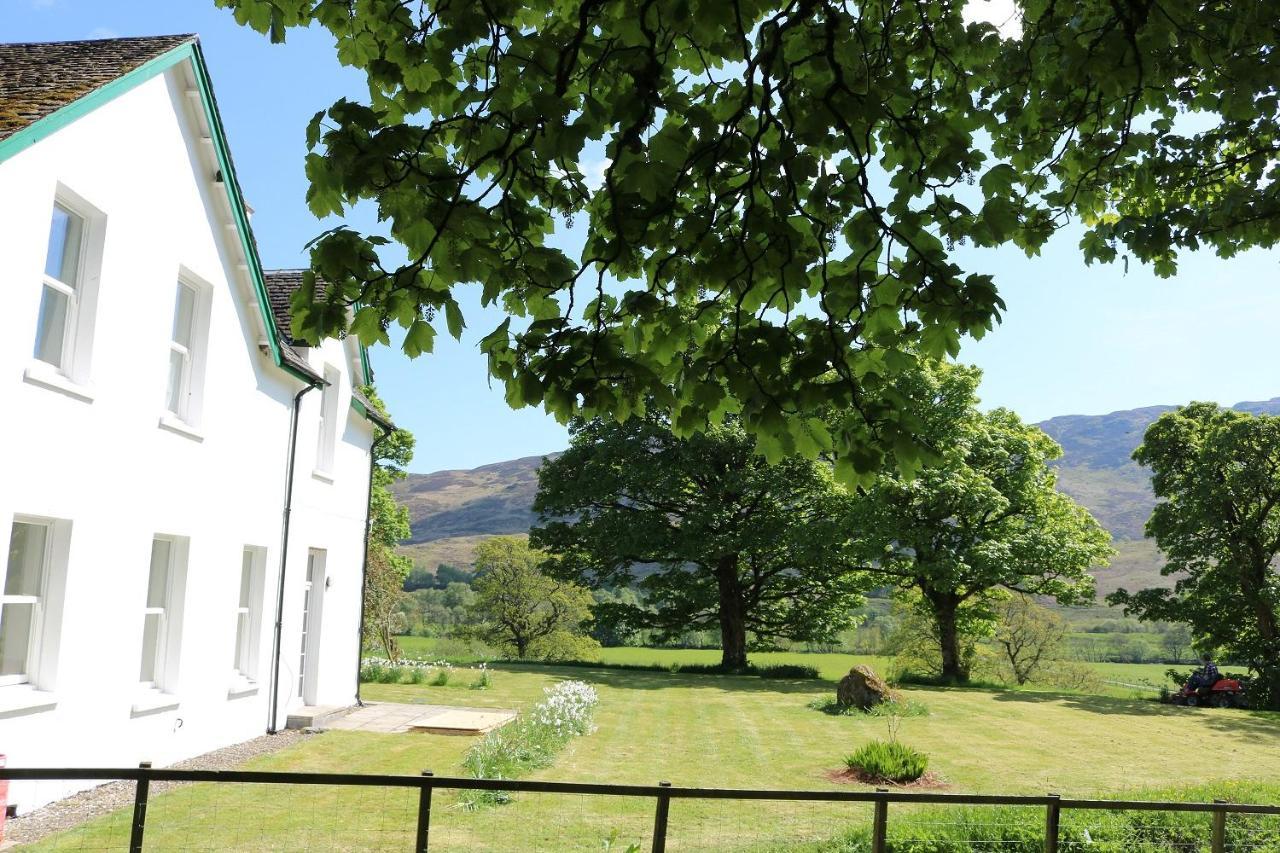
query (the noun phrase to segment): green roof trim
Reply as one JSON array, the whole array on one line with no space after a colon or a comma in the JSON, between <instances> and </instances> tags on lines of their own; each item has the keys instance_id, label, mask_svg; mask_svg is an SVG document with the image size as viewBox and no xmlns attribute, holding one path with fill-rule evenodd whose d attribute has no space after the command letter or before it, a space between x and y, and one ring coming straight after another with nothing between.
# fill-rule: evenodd
<instances>
[{"instance_id":1,"label":"green roof trim","mask_svg":"<svg viewBox=\"0 0 1280 853\"><path fill-rule=\"evenodd\" d=\"M314 385L316 378L290 365L282 357L279 333L267 298L262 266L249 225L247 210L240 192L225 133L213 94L208 72L198 40L193 39L154 58L15 132L0 142L0 163L44 139L85 115L185 61L190 62L213 143L214 152L258 303L261 319L267 332L269 350L274 364L301 381ZM361 346L361 359L367 385L370 377L367 356Z\"/></svg>"},{"instance_id":2,"label":"green roof trim","mask_svg":"<svg viewBox=\"0 0 1280 853\"><path fill-rule=\"evenodd\" d=\"M224 187L253 285L262 321L268 333L268 343L274 363L303 382L314 385L315 379L285 362L281 351L279 331L276 326L267 295L261 263L249 224L247 209L241 194L225 133L217 107L203 53L197 41L175 51L186 51L194 72L207 122L209 126Z\"/></svg>"}]
</instances>

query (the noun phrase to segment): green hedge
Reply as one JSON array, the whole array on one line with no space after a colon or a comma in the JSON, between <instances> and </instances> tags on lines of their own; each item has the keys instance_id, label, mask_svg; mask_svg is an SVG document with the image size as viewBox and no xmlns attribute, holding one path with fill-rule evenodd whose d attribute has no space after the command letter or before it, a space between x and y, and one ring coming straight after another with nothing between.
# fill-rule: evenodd
<instances>
[{"instance_id":1,"label":"green hedge","mask_svg":"<svg viewBox=\"0 0 1280 853\"><path fill-rule=\"evenodd\" d=\"M885 853L1042 853L1044 846L1045 811L1038 807L907 807L890 805ZM1060 849L1088 851L1092 853L1198 853L1210 850L1210 814L1204 813L1145 811L1124 812L1063 810L1060 828ZM1126 792L1123 799L1187 802L1206 802L1219 799L1243 803L1280 804L1280 784L1233 783L1184 789ZM1280 816L1229 815L1226 826L1226 849L1235 853L1257 853L1280 850ZM814 849L828 853L863 853L871 850L871 829L869 821L844 836Z\"/></svg>"}]
</instances>

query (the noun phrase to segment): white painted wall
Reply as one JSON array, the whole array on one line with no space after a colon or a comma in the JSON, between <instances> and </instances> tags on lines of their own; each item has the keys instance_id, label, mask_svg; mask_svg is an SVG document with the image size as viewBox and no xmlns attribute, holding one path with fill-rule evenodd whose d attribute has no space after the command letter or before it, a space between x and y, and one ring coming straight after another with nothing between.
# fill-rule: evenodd
<instances>
[{"instance_id":1,"label":"white painted wall","mask_svg":"<svg viewBox=\"0 0 1280 853\"><path fill-rule=\"evenodd\" d=\"M12 767L131 766L145 759L162 765L262 734L267 728L268 677L280 560L286 457L292 396L303 386L258 351L262 332L227 223L225 199L187 92L190 71L184 63L130 91L0 164L0 280L5 334L0 335L0 546L6 546L14 514L70 520L63 607L54 617L59 627L39 687L54 706L33 710L32 687L0 687L0 749ZM316 703L345 706L354 700L368 450L375 431L350 405L351 345L331 340L307 355L319 372L327 362L341 369L338 439L331 478L314 477L321 391L307 393L301 410L294 505L284 600L280 727L288 710L302 704L296 693L302 592L309 547L328 550ZM106 215L86 399L25 380L30 367L51 209L60 183ZM157 532L190 538L175 710L136 714L144 603L152 538ZM175 284L181 267L209 286L208 353L197 438L161 427ZM267 549L258 644L258 690L229 698L242 549L247 545ZM66 792L64 785L13 784L9 799L24 811Z\"/></svg>"}]
</instances>

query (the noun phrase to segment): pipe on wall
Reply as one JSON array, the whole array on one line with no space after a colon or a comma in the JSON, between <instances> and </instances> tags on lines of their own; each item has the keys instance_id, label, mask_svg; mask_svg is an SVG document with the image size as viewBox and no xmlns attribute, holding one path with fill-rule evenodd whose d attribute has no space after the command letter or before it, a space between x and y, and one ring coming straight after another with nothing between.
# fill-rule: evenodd
<instances>
[{"instance_id":1,"label":"pipe on wall","mask_svg":"<svg viewBox=\"0 0 1280 853\"><path fill-rule=\"evenodd\" d=\"M297 439L300 409L303 396L323 383L312 382L302 389L294 396L291 414L290 432L283 512L280 561L271 663L270 689L267 734L275 734L278 730L277 726L279 699L280 663L285 593L285 586L297 445Z\"/></svg>"}]
</instances>

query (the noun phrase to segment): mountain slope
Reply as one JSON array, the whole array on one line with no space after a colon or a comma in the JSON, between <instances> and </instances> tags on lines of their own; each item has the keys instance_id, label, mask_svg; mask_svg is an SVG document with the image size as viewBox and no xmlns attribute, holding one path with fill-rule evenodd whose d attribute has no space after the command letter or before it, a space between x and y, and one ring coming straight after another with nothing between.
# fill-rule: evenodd
<instances>
[{"instance_id":1,"label":"mountain slope","mask_svg":"<svg viewBox=\"0 0 1280 853\"><path fill-rule=\"evenodd\" d=\"M1151 491L1147 472L1130 459L1149 424L1174 406L1155 406L1115 412L1098 416L1071 415L1052 418L1038 424L1065 449L1058 463L1060 489L1087 507L1113 535L1118 553L1110 568L1098 572L1099 590L1103 594L1122 586L1135 589L1164 582L1159 573L1161 558L1153 543L1143 537L1143 527L1155 501ZM393 488L398 499L410 508L412 536L401 548L421 567L432 569L439 563L470 565L473 546L487 536L503 534L524 535L536 519L531 509L537 485L536 471L543 457L531 456L467 470L442 471L429 474L412 474ZM1241 403L1233 408L1263 414L1280 414L1280 397L1268 401Z\"/></svg>"},{"instance_id":2,"label":"mountain slope","mask_svg":"<svg viewBox=\"0 0 1280 853\"><path fill-rule=\"evenodd\" d=\"M392 487L397 500L410 509L411 537L400 549L412 557L417 565L433 570L440 562L463 566L471 564L473 547L486 537L505 534L524 535L536 519L532 507L537 485L537 469L544 456L531 456L464 470L448 470L425 474L412 474Z\"/></svg>"}]
</instances>

